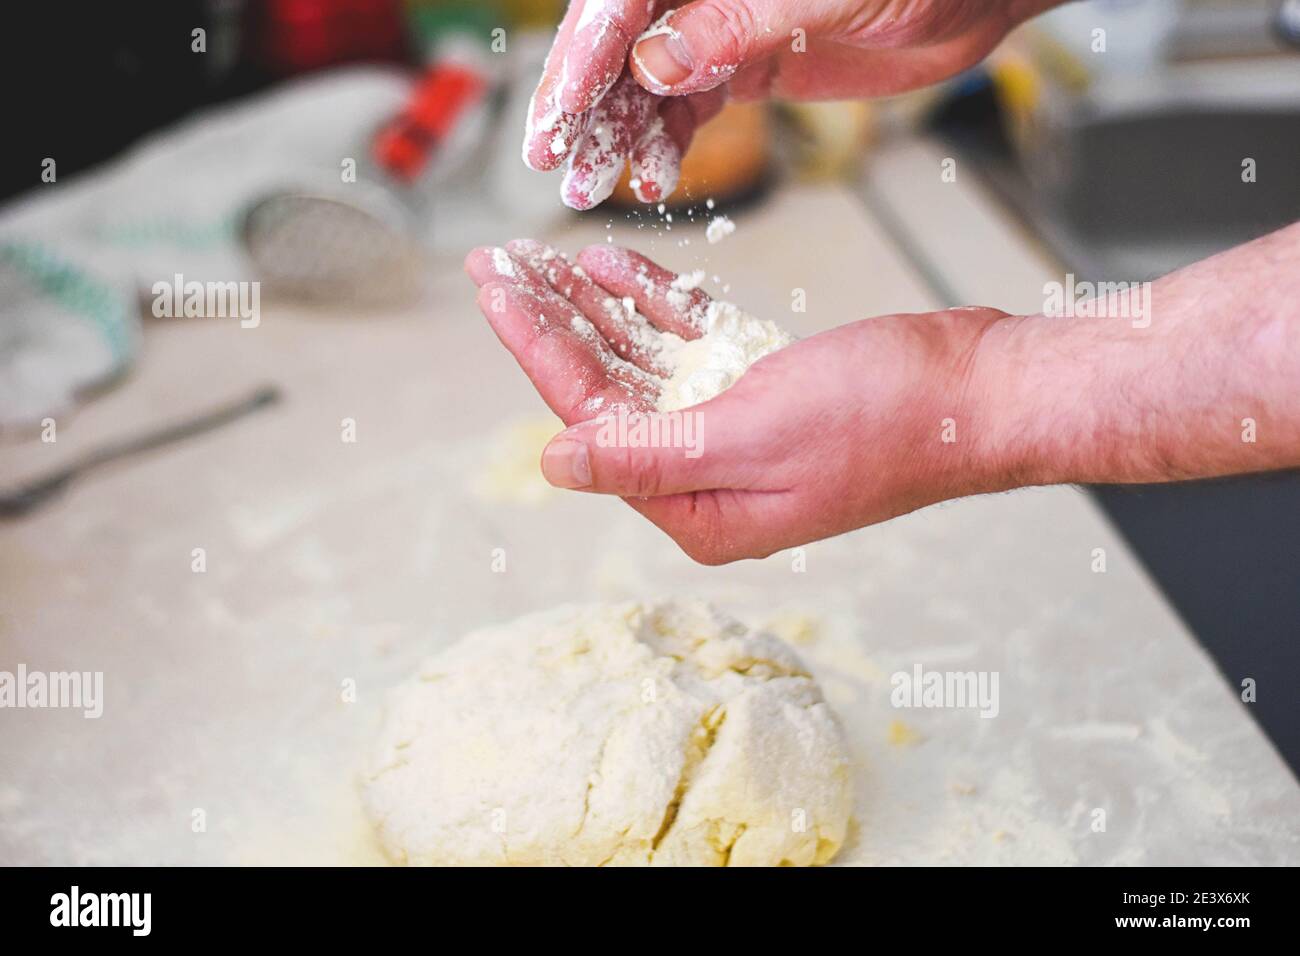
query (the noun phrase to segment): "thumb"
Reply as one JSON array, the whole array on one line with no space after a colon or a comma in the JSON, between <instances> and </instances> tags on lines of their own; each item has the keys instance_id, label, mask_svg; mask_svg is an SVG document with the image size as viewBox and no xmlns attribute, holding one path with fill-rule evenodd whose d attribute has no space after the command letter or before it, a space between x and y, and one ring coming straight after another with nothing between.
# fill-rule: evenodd
<instances>
[{"instance_id":1,"label":"thumb","mask_svg":"<svg viewBox=\"0 0 1300 956\"><path fill-rule=\"evenodd\" d=\"M716 436L705 427L710 417L707 405L675 412L642 412L623 409L570 427L552 439L542 454L541 468L549 483L562 488L631 497L650 497L738 486L744 467L741 448L719 421Z\"/></svg>"},{"instance_id":2,"label":"thumb","mask_svg":"<svg viewBox=\"0 0 1300 956\"><path fill-rule=\"evenodd\" d=\"M680 95L704 91L721 85L743 67L789 47L801 37L796 31L814 29L804 4L769 0L697 0L667 13L640 36L631 53L631 67L636 78L647 90L660 95Z\"/></svg>"}]
</instances>

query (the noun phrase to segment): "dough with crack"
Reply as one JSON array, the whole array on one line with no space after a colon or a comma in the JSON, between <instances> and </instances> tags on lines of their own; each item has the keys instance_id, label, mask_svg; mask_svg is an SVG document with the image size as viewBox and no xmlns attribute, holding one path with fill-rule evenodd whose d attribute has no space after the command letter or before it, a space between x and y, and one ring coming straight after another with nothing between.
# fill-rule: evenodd
<instances>
[{"instance_id":1,"label":"dough with crack","mask_svg":"<svg viewBox=\"0 0 1300 956\"><path fill-rule=\"evenodd\" d=\"M702 602L566 606L470 634L426 663L392 694L376 753L364 783L364 801L386 852L400 863L487 865L805 865L829 862L845 838L852 802L850 766L840 728L812 677L792 650L773 635L755 632Z\"/></svg>"}]
</instances>

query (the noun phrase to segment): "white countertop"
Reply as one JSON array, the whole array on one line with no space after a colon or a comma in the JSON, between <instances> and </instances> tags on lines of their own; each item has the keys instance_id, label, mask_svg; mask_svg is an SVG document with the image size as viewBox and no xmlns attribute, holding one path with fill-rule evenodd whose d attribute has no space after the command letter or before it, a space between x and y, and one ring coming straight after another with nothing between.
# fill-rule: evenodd
<instances>
[{"instance_id":1,"label":"white countertop","mask_svg":"<svg viewBox=\"0 0 1300 956\"><path fill-rule=\"evenodd\" d=\"M99 721L61 710L0 710L0 863L372 862L378 859L354 791L359 757L373 734L382 694L426 653L476 626L558 603L682 593L706 596L755 624L777 617L813 639L801 644L846 726L860 770L858 822L845 863L1300 863L1300 789L1233 693L1084 493L1064 487L953 502L808 548L806 572L794 572L789 554L714 570L696 566L620 501L547 492L527 504L481 493L504 424L538 418L542 404L474 308L471 285L451 265L436 274L427 307L387 318L317 317L264 303L261 327L245 330L226 320L177 320L148 327L143 362L127 382L60 424L58 443L4 447L0 480L34 475L110 438L224 402L265 381L282 385L286 403L209 435L94 474L39 514L0 526L0 670L103 670L106 708ZM761 207L735 215L738 233L710 247L700 227L678 224L670 234L618 227L612 235L676 267L704 268L732 285L728 297L803 334L868 315L940 305L852 194L833 186L786 188ZM1001 713L991 720L970 711L891 709L889 675L919 663L927 669L998 671ZM605 238L603 218L579 221L554 238L567 251ZM928 176L896 160L888 189L902 200ZM807 290L808 313L789 315L793 288ZM340 442L340 419L357 420L358 442ZM191 550L206 548L207 573L191 572ZM492 549L505 548L507 572L492 573ZM1107 550L1107 573L1092 573L1094 548ZM910 742L889 742L893 720L904 722ZM1018 256L1009 240L980 254ZM341 700L344 681L356 681L356 703ZM204 810L206 831L193 832L194 810Z\"/></svg>"}]
</instances>

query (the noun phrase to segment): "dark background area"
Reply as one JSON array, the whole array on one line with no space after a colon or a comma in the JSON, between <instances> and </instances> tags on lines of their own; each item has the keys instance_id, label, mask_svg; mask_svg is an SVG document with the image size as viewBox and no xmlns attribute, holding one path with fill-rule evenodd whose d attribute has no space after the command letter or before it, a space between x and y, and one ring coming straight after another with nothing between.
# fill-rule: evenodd
<instances>
[{"instance_id":1,"label":"dark background area","mask_svg":"<svg viewBox=\"0 0 1300 956\"><path fill-rule=\"evenodd\" d=\"M0 200L41 186L42 161L53 156L61 178L117 155L144 135L205 106L246 95L288 76L349 62L408 62L410 58L398 0L126 0L107 3L91 2L22 4L21 16L6 10L5 56L0 57L0 80L14 111L0 156ZM192 51L194 29L205 30L206 53Z\"/></svg>"},{"instance_id":2,"label":"dark background area","mask_svg":"<svg viewBox=\"0 0 1300 956\"><path fill-rule=\"evenodd\" d=\"M1094 487L1091 491L1136 552L1187 625L1214 658L1226 679L1240 694L1242 679L1255 679L1257 702L1245 706L1270 736L1295 773L1300 769L1300 725L1296 679L1300 672L1300 475L1288 473L1158 486Z\"/></svg>"},{"instance_id":3,"label":"dark background area","mask_svg":"<svg viewBox=\"0 0 1300 956\"><path fill-rule=\"evenodd\" d=\"M55 158L60 179L117 154L142 135L222 96L236 93L231 73L213 76L209 58L190 53L191 30L202 26L212 38L215 20L207 4L196 0L176 0L170 3L74 4L24 4L22 27L10 20L3 66L3 86L20 112L0 154L0 194L6 198L41 185L42 162L47 157Z\"/></svg>"}]
</instances>

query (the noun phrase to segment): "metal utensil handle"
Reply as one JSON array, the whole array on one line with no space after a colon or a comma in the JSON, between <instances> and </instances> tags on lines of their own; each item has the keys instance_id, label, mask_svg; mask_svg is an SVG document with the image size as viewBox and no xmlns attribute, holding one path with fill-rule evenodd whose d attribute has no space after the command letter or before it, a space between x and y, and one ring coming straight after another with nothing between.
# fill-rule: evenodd
<instances>
[{"instance_id":1,"label":"metal utensil handle","mask_svg":"<svg viewBox=\"0 0 1300 956\"><path fill-rule=\"evenodd\" d=\"M283 395L276 386L262 386L246 398L198 415L191 419L93 450L67 466L14 491L0 494L0 517L14 517L27 513L45 502L79 475L109 462L153 449L210 431L259 409L277 403Z\"/></svg>"}]
</instances>

